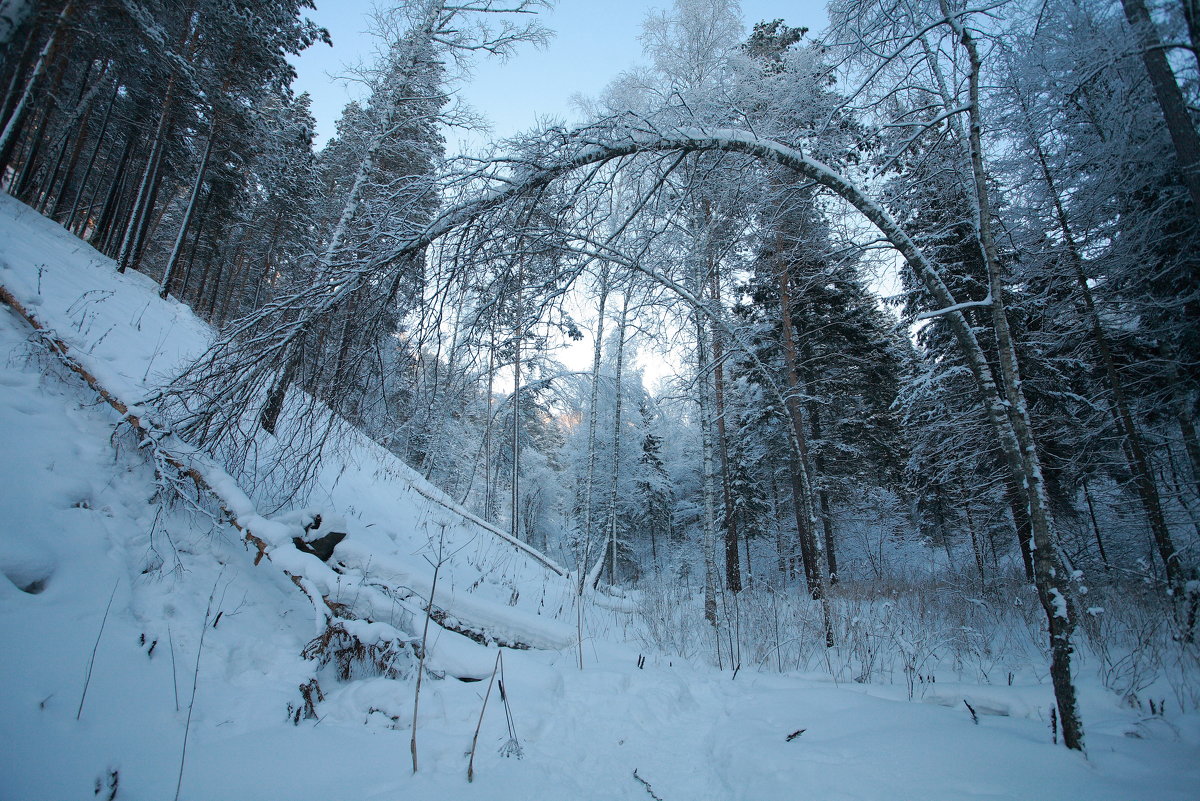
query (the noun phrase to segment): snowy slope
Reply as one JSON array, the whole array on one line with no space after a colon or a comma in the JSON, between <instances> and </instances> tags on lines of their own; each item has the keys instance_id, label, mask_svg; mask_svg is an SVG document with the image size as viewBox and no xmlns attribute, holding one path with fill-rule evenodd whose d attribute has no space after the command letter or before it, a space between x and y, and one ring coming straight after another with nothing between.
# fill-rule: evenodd
<instances>
[{"instance_id":1,"label":"snowy slope","mask_svg":"<svg viewBox=\"0 0 1200 801\"><path fill-rule=\"evenodd\" d=\"M574 628L548 618L570 604L569 583L460 513L449 499L377 445L352 433L339 451L344 457L326 464L307 503L313 513L334 511L347 521L350 536L336 551L351 573L381 578L391 587L406 587L422 598L428 598L430 575L427 561L446 523L445 553L455 554L443 571L438 604L476 628L491 628L498 637L539 646L566 647L574 640ZM180 302L158 300L155 285L142 274L117 275L111 262L36 213L2 194L0 212L17 218L23 225L0 254L0 280L24 306L70 346L72 355L113 394L133 405L150 394L211 341L211 331ZM291 552L291 536L301 535L302 514L280 515L289 525L272 525L257 514L262 498L246 497L216 465L196 462L214 485L227 489L225 502L245 522L255 522L254 533L272 544L283 545L275 557L287 569L312 581L323 595L337 595L343 579L311 557ZM262 461L275 468L270 442L261 443ZM499 618L491 611L515 598L517 603ZM516 587L539 587L539 592L522 596Z\"/></svg>"},{"instance_id":2,"label":"snowy slope","mask_svg":"<svg viewBox=\"0 0 1200 801\"><path fill-rule=\"evenodd\" d=\"M15 315L0 308L0 619L0 754L0 800L105 799L115 775L117 799L174 798L186 730L181 799L647 799L649 788L661 799L1195 799L1200 791L1200 723L1194 716L1144 720L1096 685L1082 687L1089 759L1051 743L1044 715L1052 698L1047 684L987 687L942 685L917 704L895 686L835 685L825 677L721 672L662 654L649 654L644 670L621 634L638 626L635 617L592 608L586 670L577 670L569 582L431 496L441 496L382 450L362 441L350 442L345 459L329 463L304 507L259 518L255 509L236 510L271 542L271 558L256 566L240 532L185 506L156 503L154 471L120 417L50 356ZM20 204L0 194L0 283L61 337L103 384L127 400L137 400L207 342L210 332L183 305L159 301L144 275L117 276L110 262ZM534 648L504 651L505 687L521 752L518 758L497 692L489 696L472 783L466 783L466 756L498 650L434 626L417 730L422 769L413 776L408 755L416 664L411 648L395 658L396 678L356 674L345 681L300 654L325 625L320 613L283 571L379 623L385 636L417 638L432 581L431 556L444 523L451 558L440 576L435 602L469 628ZM345 517L351 536L335 550L341 574L289 545L304 513L315 509ZM294 720L303 685L316 676L324 693L315 719ZM241 492L212 464L203 467L230 496ZM974 724L962 698L981 712Z\"/></svg>"}]
</instances>

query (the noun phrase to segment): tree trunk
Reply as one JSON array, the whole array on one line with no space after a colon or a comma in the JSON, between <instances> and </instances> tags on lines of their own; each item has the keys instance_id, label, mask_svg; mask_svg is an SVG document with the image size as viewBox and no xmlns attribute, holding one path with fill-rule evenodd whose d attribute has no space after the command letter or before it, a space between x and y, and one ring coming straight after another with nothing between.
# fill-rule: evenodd
<instances>
[{"instance_id":1,"label":"tree trunk","mask_svg":"<svg viewBox=\"0 0 1200 801\"><path fill-rule=\"evenodd\" d=\"M163 183L163 165L165 148L160 147L156 164L151 180L149 195L146 200L142 219L133 241L128 264L135 269L139 268L146 244L149 240L152 233L157 230L157 225L160 221L165 208L155 213L158 207L157 198Z\"/></svg>"},{"instance_id":2,"label":"tree trunk","mask_svg":"<svg viewBox=\"0 0 1200 801\"><path fill-rule=\"evenodd\" d=\"M715 628L717 623L715 547L715 502L713 485L715 469L713 454L714 449L708 378L710 365L707 338L708 328L702 316L697 309L693 313L696 335L697 389L698 419L701 435L702 472L701 476L703 497L701 546L705 573L704 582L704 618ZM698 280L698 288L703 284Z\"/></svg>"},{"instance_id":3,"label":"tree trunk","mask_svg":"<svg viewBox=\"0 0 1200 801\"><path fill-rule=\"evenodd\" d=\"M838 573L836 551L836 542L831 509L828 496L828 490L821 486L816 493L819 506L819 512L823 529L825 552L829 574L829 581L831 585L838 583ZM808 410L809 418L811 423L813 439L818 442L822 440L822 435L819 409L813 404ZM827 476L825 464L823 456L818 452L814 457L814 463L816 470L816 477L819 481Z\"/></svg>"},{"instance_id":4,"label":"tree trunk","mask_svg":"<svg viewBox=\"0 0 1200 801\"><path fill-rule=\"evenodd\" d=\"M1098 551L1106 571L1110 570L1110 565L1105 550L1100 528L1097 519L1088 481L1085 476L1082 482L1082 486L1091 524L1096 542L1098 547Z\"/></svg>"},{"instance_id":5,"label":"tree trunk","mask_svg":"<svg viewBox=\"0 0 1200 801\"><path fill-rule=\"evenodd\" d=\"M712 328L712 345L714 364L713 375L716 411L717 439L724 503L723 519L726 587L734 594L740 593L742 586L738 546L738 514L732 486L731 470L729 461L723 362L725 358L721 332L714 321ZM719 277L714 275L712 279L712 298L715 306L714 313L721 313L721 294Z\"/></svg>"},{"instance_id":6,"label":"tree trunk","mask_svg":"<svg viewBox=\"0 0 1200 801\"><path fill-rule=\"evenodd\" d=\"M822 598L824 572L820 565L819 552L815 531L814 499L811 490L811 470L807 469L809 460L806 425L803 418L802 389L798 368L797 347L791 315L791 278L789 265L783 263L779 268L780 314L782 339L781 347L785 366L786 394L785 402L790 425L799 449L791 461L791 482L798 537L807 585L810 595L815 599Z\"/></svg>"},{"instance_id":7,"label":"tree trunk","mask_svg":"<svg viewBox=\"0 0 1200 801\"><path fill-rule=\"evenodd\" d=\"M773 470L770 480L771 500L771 518L774 522L778 572L782 581L786 582L793 577L791 550L788 547L784 534L784 530L781 520L780 508L781 504L776 476Z\"/></svg>"},{"instance_id":8,"label":"tree trunk","mask_svg":"<svg viewBox=\"0 0 1200 801\"><path fill-rule=\"evenodd\" d=\"M121 85L119 81L114 81L112 94L106 108L95 144L88 159L87 164L77 186L64 226L78 235L86 226L81 224L79 231L75 227L75 217L81 210L82 199L99 153L104 144L112 111ZM93 210L89 207L83 215L83 220L87 220Z\"/></svg>"},{"instance_id":9,"label":"tree trunk","mask_svg":"<svg viewBox=\"0 0 1200 801\"><path fill-rule=\"evenodd\" d=\"M161 298L166 298L173 278L174 271L182 251L183 246L194 212L208 166L217 128L217 122L215 118L211 125L204 152L197 172L174 246L165 266L159 293Z\"/></svg>"},{"instance_id":10,"label":"tree trunk","mask_svg":"<svg viewBox=\"0 0 1200 801\"><path fill-rule=\"evenodd\" d=\"M1200 218L1200 140L1190 117L1185 100L1173 73L1144 0L1122 0L1122 6L1126 17L1137 38L1142 62L1152 84L1159 107L1175 150L1180 177L1190 196L1194 214ZM1189 32L1193 31L1194 17L1188 13ZM1185 10L1192 1L1185 0Z\"/></svg>"},{"instance_id":11,"label":"tree trunk","mask_svg":"<svg viewBox=\"0 0 1200 801\"><path fill-rule=\"evenodd\" d=\"M230 314L239 314L239 299L244 288L248 270L247 263L246 244L244 239L239 242L231 263L232 269L226 280L220 297L213 312L213 319L216 329L223 327Z\"/></svg>"},{"instance_id":12,"label":"tree trunk","mask_svg":"<svg viewBox=\"0 0 1200 801\"><path fill-rule=\"evenodd\" d=\"M1040 140L1035 133L1029 113L1022 99L1030 139L1043 177L1054 205L1056 216L1088 320L1091 335L1099 353L1101 365L1111 394L1110 409L1124 438L1127 461L1137 495L1144 511L1164 568L1169 591L1176 595L1182 592L1184 583L1183 568L1163 513L1160 493L1151 469L1142 437L1134 422L1123 381L1117 369L1107 333L1102 324L1084 267L1084 262L1076 242Z\"/></svg>"},{"instance_id":13,"label":"tree trunk","mask_svg":"<svg viewBox=\"0 0 1200 801\"><path fill-rule=\"evenodd\" d=\"M1200 498L1200 444L1190 411L1190 405L1185 394L1179 391L1176 396L1176 419L1179 426L1184 445L1189 460L1195 490L1198 498Z\"/></svg>"},{"instance_id":14,"label":"tree trunk","mask_svg":"<svg viewBox=\"0 0 1200 801\"><path fill-rule=\"evenodd\" d=\"M21 169L10 186L9 193L19 198L26 202L30 200L27 196L40 156L41 149L50 117L51 110L48 105L43 110L40 116L40 122L35 125L28 151L22 164Z\"/></svg>"},{"instance_id":15,"label":"tree trunk","mask_svg":"<svg viewBox=\"0 0 1200 801\"><path fill-rule=\"evenodd\" d=\"M74 224L75 216L80 210L80 204L99 152L105 141L112 110L114 106L121 85L119 81L114 81L112 94L105 110L100 129L83 174L79 181L66 218L63 224L66 229L74 231ZM92 210L90 208L84 216L85 221ZM59 210L56 202L55 213Z\"/></svg>"},{"instance_id":16,"label":"tree trunk","mask_svg":"<svg viewBox=\"0 0 1200 801\"><path fill-rule=\"evenodd\" d=\"M583 526L581 534L583 538L582 558L579 563L580 581L578 592L581 597L586 583L585 575L588 571L591 563L592 537L592 496L595 474L597 410L603 335L605 320L605 312L609 289L609 267L606 263L601 265L600 285L588 409L588 428L585 473L582 502Z\"/></svg>"},{"instance_id":17,"label":"tree trunk","mask_svg":"<svg viewBox=\"0 0 1200 801\"><path fill-rule=\"evenodd\" d=\"M1007 450L1011 468L1026 490L1033 541L1035 583L1047 619L1051 650L1051 674L1065 745L1076 750L1084 750L1083 730L1071 671L1072 635L1075 623L1075 611L1071 602L1070 578L1059 552L1048 504L1037 446L1033 434L1017 362L1016 346L1010 331L1004 304L1004 292L992 229L991 210L981 144L982 115L979 91L980 60L974 39L960 18L950 14L945 0L940 0L942 10L969 59L968 85L969 97L969 152L975 195L976 230L987 270L992 321L999 358L1001 385L1007 406L1005 410L1018 447L1016 451Z\"/></svg>"},{"instance_id":18,"label":"tree trunk","mask_svg":"<svg viewBox=\"0 0 1200 801\"><path fill-rule=\"evenodd\" d=\"M494 409L495 356L497 347L495 329L495 313L493 313L490 326L490 346L488 350L488 365L486 389L486 418L482 444L484 463L484 484L483 519L493 523L495 516L494 512L492 467L493 463L492 452L492 432Z\"/></svg>"},{"instance_id":19,"label":"tree trunk","mask_svg":"<svg viewBox=\"0 0 1200 801\"><path fill-rule=\"evenodd\" d=\"M135 138L135 129L131 127L130 131L126 138L116 169L109 185L109 189L96 223L88 237L88 242L107 254L109 234L114 227L113 222L116 216L115 211L119 200L121 187L125 180Z\"/></svg>"},{"instance_id":20,"label":"tree trunk","mask_svg":"<svg viewBox=\"0 0 1200 801\"><path fill-rule=\"evenodd\" d=\"M10 79L5 89L3 100L0 104L0 124L6 124L21 96L22 78L27 79L28 73L32 67L37 44L35 36L28 35L18 61L12 71ZM1 183L6 163L0 160L0 181ZM32 33L34 25L32 21L27 24L27 31Z\"/></svg>"},{"instance_id":21,"label":"tree trunk","mask_svg":"<svg viewBox=\"0 0 1200 801\"><path fill-rule=\"evenodd\" d=\"M980 582L980 593L986 589L985 567L983 550L973 520L970 509L970 499L964 490L963 502L965 517L971 541L974 558Z\"/></svg>"},{"instance_id":22,"label":"tree trunk","mask_svg":"<svg viewBox=\"0 0 1200 801\"><path fill-rule=\"evenodd\" d=\"M52 197L57 183L58 176L73 140L70 131L64 130L53 165L40 183L36 208L39 214L46 215ZM83 137L79 135L74 138L82 142ZM85 115L84 122L86 123L87 115Z\"/></svg>"},{"instance_id":23,"label":"tree trunk","mask_svg":"<svg viewBox=\"0 0 1200 801\"><path fill-rule=\"evenodd\" d=\"M521 431L520 418L521 412L520 399L522 356L523 321L522 317L523 311L521 300L523 289L523 273L518 267L518 274L516 298L516 323L514 335L514 383L512 395L512 414L513 418L511 455L512 461L511 490L511 535L514 540L519 539L520 460L521 450L520 435Z\"/></svg>"},{"instance_id":24,"label":"tree trunk","mask_svg":"<svg viewBox=\"0 0 1200 801\"><path fill-rule=\"evenodd\" d=\"M371 139L360 161L337 222L318 260L318 280L325 282L336 255L349 231L349 227L358 212L369 177L375 172L377 155L388 137L394 133L395 117L399 107L392 105L386 109L379 129ZM422 62L421 45L432 41L436 24L444 8L443 0L434 0L427 5L424 17L411 36L412 43L407 62L397 75L411 79ZM300 347L294 340L284 349L281 360L285 364L280 376L291 378L297 373ZM287 385L276 384L268 391L267 406L281 409L282 397L287 391ZM265 429L265 414L259 420ZM272 419L270 431L276 423Z\"/></svg>"},{"instance_id":25,"label":"tree trunk","mask_svg":"<svg viewBox=\"0 0 1200 801\"><path fill-rule=\"evenodd\" d=\"M54 168L50 172L38 210L52 218L56 218L64 194L68 191L81 150L86 140L94 100L105 83L108 66L105 64L95 84L89 88L87 84L95 62L89 59L81 81L73 112L62 126L62 140ZM70 154L60 183L56 180L63 160L69 150Z\"/></svg>"},{"instance_id":26,"label":"tree trunk","mask_svg":"<svg viewBox=\"0 0 1200 801\"><path fill-rule=\"evenodd\" d=\"M165 102L161 111L136 196L130 211L117 258L118 266L117 271L123 273L132 263L138 240L144 228L143 221L149 217L149 198L151 187L155 180L169 109L169 102ZM172 90L173 78L167 87L168 99Z\"/></svg>"},{"instance_id":27,"label":"tree trunk","mask_svg":"<svg viewBox=\"0 0 1200 801\"><path fill-rule=\"evenodd\" d=\"M0 133L0 165L7 165L25 116L29 109L32 95L37 82L46 68L52 52L60 36L73 9L74 0L67 0L57 17L55 24L41 51L26 81L23 91Z\"/></svg>"},{"instance_id":28,"label":"tree trunk","mask_svg":"<svg viewBox=\"0 0 1200 801\"><path fill-rule=\"evenodd\" d=\"M169 286L168 292L174 291L181 300L187 301L192 283L193 272L196 258L198 254L199 246L207 221L208 210L213 194L211 185L200 209L188 258L188 262L182 278L182 282L177 290ZM260 282L265 281L267 273L271 267L269 257L264 267L264 272ZM255 307L258 307L259 296L256 291ZM199 304L199 297L194 297L192 302Z\"/></svg>"},{"instance_id":29,"label":"tree trunk","mask_svg":"<svg viewBox=\"0 0 1200 801\"><path fill-rule=\"evenodd\" d=\"M610 556L609 563L609 586L616 586L617 552L618 539L617 532L618 479L620 468L621 425L623 394L622 379L623 371L625 336L629 302L629 292L627 287L622 294L622 304L617 324L617 348L615 370L615 405L612 434L613 450L610 480L609 505L608 503Z\"/></svg>"},{"instance_id":30,"label":"tree trunk","mask_svg":"<svg viewBox=\"0 0 1200 801\"><path fill-rule=\"evenodd\" d=\"M1192 54L1198 68L1200 68L1200 0L1179 0L1188 29Z\"/></svg>"},{"instance_id":31,"label":"tree trunk","mask_svg":"<svg viewBox=\"0 0 1200 801\"><path fill-rule=\"evenodd\" d=\"M811 468L801 398L802 386L799 375L797 353L791 307L790 266L782 263L779 267L780 313L782 337L781 347L785 365L785 406L790 422L794 453L791 462L791 479L797 529L809 594L821 603L827 648L834 646L832 618L820 548L815 535L816 526Z\"/></svg>"},{"instance_id":32,"label":"tree trunk","mask_svg":"<svg viewBox=\"0 0 1200 801\"><path fill-rule=\"evenodd\" d=\"M287 363L278 380L272 387L265 402L259 419L260 425L264 430L271 434L275 433L279 417L282 411L288 388L295 377L300 365L300 359L296 357Z\"/></svg>"}]
</instances>

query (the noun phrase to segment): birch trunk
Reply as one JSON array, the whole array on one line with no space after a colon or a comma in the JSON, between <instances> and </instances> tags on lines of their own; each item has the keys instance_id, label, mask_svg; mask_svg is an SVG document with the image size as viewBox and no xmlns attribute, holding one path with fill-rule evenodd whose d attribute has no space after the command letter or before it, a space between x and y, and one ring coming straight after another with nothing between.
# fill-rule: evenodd
<instances>
[{"instance_id":1,"label":"birch trunk","mask_svg":"<svg viewBox=\"0 0 1200 801\"><path fill-rule=\"evenodd\" d=\"M1040 462L1019 373L1015 345L1008 323L996 247L991 228L991 214L981 140L982 120L979 90L980 59L974 37L959 17L950 14L946 0L940 0L941 8L968 58L969 126L968 146L974 190L976 228L988 276L992 324L996 339L1006 414L1017 445L1016 450L1006 449L1010 465L1026 491L1034 546L1033 560L1036 586L1048 623L1051 652L1051 673L1065 745L1076 750L1084 750L1083 730L1071 670L1072 638L1076 614L1071 601L1070 577L1061 556L1049 509Z\"/></svg>"},{"instance_id":2,"label":"birch trunk","mask_svg":"<svg viewBox=\"0 0 1200 801\"><path fill-rule=\"evenodd\" d=\"M615 373L615 405L612 434L613 448L608 508L609 580L610 586L616 586L617 540L617 513L618 481L620 466L620 451L622 423L623 388L622 384L625 336L629 302L629 292L627 288L622 297L622 304L617 324L617 347Z\"/></svg>"},{"instance_id":3,"label":"birch trunk","mask_svg":"<svg viewBox=\"0 0 1200 801\"><path fill-rule=\"evenodd\" d=\"M583 539L581 556L577 564L576 606L577 610L577 650L579 669L583 668L582 640L583 636L583 598L586 587L594 580L593 573L598 577L602 559L597 561L595 570L589 571L592 540L591 524L592 506L592 488L595 472L596 450L596 417L605 310L609 288L609 265L605 262L601 264L600 287L588 409L588 429L585 476L582 505L583 519L581 534Z\"/></svg>"},{"instance_id":4,"label":"birch trunk","mask_svg":"<svg viewBox=\"0 0 1200 801\"><path fill-rule=\"evenodd\" d=\"M514 384L512 396L512 413L513 417L511 454L512 460L511 495L511 535L514 540L519 539L520 459L520 416L521 412L520 401L521 371L521 349L523 332L522 327L522 317L523 311L521 301L523 274L519 269L516 306L517 323L516 324L514 350Z\"/></svg>"},{"instance_id":5,"label":"birch trunk","mask_svg":"<svg viewBox=\"0 0 1200 801\"><path fill-rule=\"evenodd\" d=\"M193 216L208 167L211 153L217 129L217 121L214 119L211 125L205 148L191 191L174 245L165 267L158 296L165 299L170 289L175 269L181 254L186 236Z\"/></svg>"},{"instance_id":6,"label":"birch trunk","mask_svg":"<svg viewBox=\"0 0 1200 801\"><path fill-rule=\"evenodd\" d=\"M26 40L17 62L12 70L10 79L5 88L3 99L0 103L0 124L7 122L22 93L22 78L27 76L35 56L36 42L34 37L30 36ZM0 177L6 164L0 160Z\"/></svg>"},{"instance_id":7,"label":"birch trunk","mask_svg":"<svg viewBox=\"0 0 1200 801\"><path fill-rule=\"evenodd\" d=\"M738 546L738 518L732 484L732 479L729 461L725 398L725 387L723 366L724 354L723 342L719 328L714 322L712 326L712 344L714 363L713 373L716 411L717 437L724 503L724 514L723 518L726 586L734 594L740 593L742 586ZM715 306L714 313L721 313L721 297L719 277L714 275L712 279L712 295Z\"/></svg>"},{"instance_id":8,"label":"birch trunk","mask_svg":"<svg viewBox=\"0 0 1200 801\"><path fill-rule=\"evenodd\" d=\"M708 379L710 364L708 349L706 320L697 312L693 312L696 333L697 399L699 414L698 421L701 433L703 514L702 521L702 552L704 567L704 617L715 628L717 624L715 551L715 516L713 438Z\"/></svg>"},{"instance_id":9,"label":"birch trunk","mask_svg":"<svg viewBox=\"0 0 1200 801\"><path fill-rule=\"evenodd\" d=\"M0 133L0 164L8 164L9 155L15 143L25 116L29 109L31 98L38 80L46 69L49 59L73 9L74 0L67 0L57 17L52 31L41 49L20 96Z\"/></svg>"}]
</instances>

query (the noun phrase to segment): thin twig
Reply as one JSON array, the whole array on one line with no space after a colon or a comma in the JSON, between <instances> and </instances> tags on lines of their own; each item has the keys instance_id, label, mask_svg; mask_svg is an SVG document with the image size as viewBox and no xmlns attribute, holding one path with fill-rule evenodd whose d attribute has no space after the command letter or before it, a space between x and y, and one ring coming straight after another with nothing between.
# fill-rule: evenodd
<instances>
[{"instance_id":1,"label":"thin twig","mask_svg":"<svg viewBox=\"0 0 1200 801\"><path fill-rule=\"evenodd\" d=\"M441 528L437 554L437 562L433 563L434 569L430 593L426 609L420 656L414 695L414 704L412 730L410 745L413 773L417 772L418 768L417 745L417 728L419 703L425 660L427 654L428 632L439 575L440 568L444 561L445 527L444 523Z\"/></svg>"},{"instance_id":2,"label":"thin twig","mask_svg":"<svg viewBox=\"0 0 1200 801\"><path fill-rule=\"evenodd\" d=\"M490 695L500 664L500 660L502 651L498 651L496 661L483 702L478 722L473 736L467 775L469 783L473 781L473 764L478 737L480 732L486 708Z\"/></svg>"},{"instance_id":3,"label":"thin twig","mask_svg":"<svg viewBox=\"0 0 1200 801\"><path fill-rule=\"evenodd\" d=\"M204 639L208 629L208 624L211 614L213 601L217 585L223 575L224 568L218 575L210 592L200 639L197 651L193 677L193 685L182 745L178 778L174 801L178 801L180 793L186 758L186 754L190 730L190 726L197 689L199 667L201 659Z\"/></svg>"},{"instance_id":4,"label":"thin twig","mask_svg":"<svg viewBox=\"0 0 1200 801\"><path fill-rule=\"evenodd\" d=\"M633 772L633 776L635 780L642 784L645 790L654 801L663 801L654 791L650 783L638 775L636 767Z\"/></svg>"},{"instance_id":5,"label":"thin twig","mask_svg":"<svg viewBox=\"0 0 1200 801\"><path fill-rule=\"evenodd\" d=\"M507 728L509 737L502 749L502 755L507 756L514 756L519 759L524 755L517 736L509 699L505 687L505 670L503 660L503 650L498 655L499 674L498 689L505 711Z\"/></svg>"},{"instance_id":6,"label":"thin twig","mask_svg":"<svg viewBox=\"0 0 1200 801\"><path fill-rule=\"evenodd\" d=\"M89 660L79 707L78 707L76 719L79 720L82 712L92 673L97 652L116 591L119 585L119 576L115 583L103 616L100 628Z\"/></svg>"},{"instance_id":7,"label":"thin twig","mask_svg":"<svg viewBox=\"0 0 1200 801\"><path fill-rule=\"evenodd\" d=\"M180 712L177 678L176 658L172 630L168 623L168 635L171 652L171 656L173 680L173 685L175 701L175 711Z\"/></svg>"}]
</instances>

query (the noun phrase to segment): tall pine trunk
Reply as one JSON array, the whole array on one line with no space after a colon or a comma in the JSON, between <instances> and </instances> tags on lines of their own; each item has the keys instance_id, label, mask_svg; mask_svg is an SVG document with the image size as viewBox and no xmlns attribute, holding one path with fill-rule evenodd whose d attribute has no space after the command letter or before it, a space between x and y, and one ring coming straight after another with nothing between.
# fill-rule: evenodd
<instances>
[{"instance_id":1,"label":"tall pine trunk","mask_svg":"<svg viewBox=\"0 0 1200 801\"><path fill-rule=\"evenodd\" d=\"M1030 141L1044 181L1054 206L1056 217L1084 308L1090 333L1099 355L1102 369L1110 394L1110 410L1123 436L1128 466L1138 498L1144 512L1165 570L1168 587L1172 594L1181 594L1184 581L1182 564L1173 542L1162 507L1161 496L1150 465L1144 441L1134 422L1124 382L1117 369L1111 346L1097 309L1082 257L1042 146L1022 97L1021 102Z\"/></svg>"},{"instance_id":2,"label":"tall pine trunk","mask_svg":"<svg viewBox=\"0 0 1200 801\"><path fill-rule=\"evenodd\" d=\"M107 105L100 129L83 174L78 183L64 226L77 234L81 233L74 228L75 216L82 210L80 206L87 184L92 172L99 153L105 142L112 111L121 85L119 81L114 81L112 94ZM83 218L85 220L89 217L92 210L88 209Z\"/></svg>"},{"instance_id":3,"label":"tall pine trunk","mask_svg":"<svg viewBox=\"0 0 1200 801\"><path fill-rule=\"evenodd\" d=\"M1166 53L1144 0L1121 0L1124 13L1137 38L1140 58L1147 73L1176 154L1180 177L1189 194L1194 214L1200 218L1200 139L1190 117L1188 107L1167 59ZM1188 21L1190 31L1194 22L1189 14Z\"/></svg>"}]
</instances>

